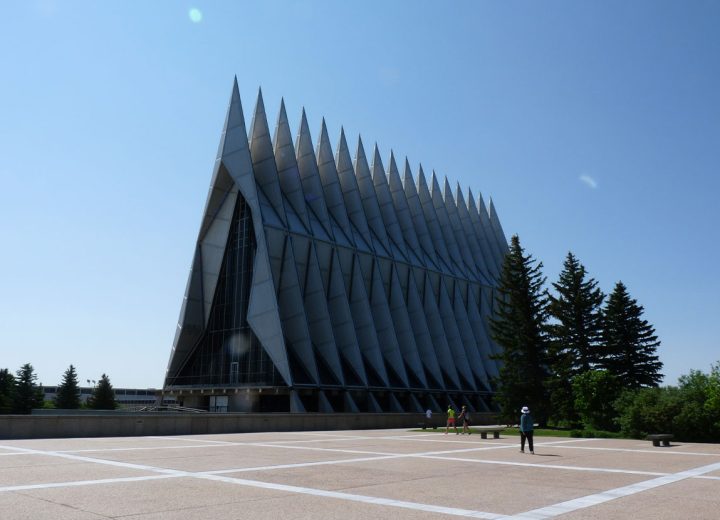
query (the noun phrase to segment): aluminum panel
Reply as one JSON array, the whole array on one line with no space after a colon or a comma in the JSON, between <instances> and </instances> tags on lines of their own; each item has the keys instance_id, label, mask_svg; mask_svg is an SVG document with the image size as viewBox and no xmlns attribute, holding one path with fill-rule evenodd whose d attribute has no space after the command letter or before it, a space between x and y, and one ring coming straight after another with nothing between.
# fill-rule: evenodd
<instances>
[{"instance_id":1,"label":"aluminum panel","mask_svg":"<svg viewBox=\"0 0 720 520\"><path fill-rule=\"evenodd\" d=\"M365 242L368 246L371 242L370 232L360 196L357 180L343 130L341 128L341 133L337 151L336 163L339 180L343 195L345 205L347 209L349 220L355 227Z\"/></svg>"},{"instance_id":2,"label":"aluminum panel","mask_svg":"<svg viewBox=\"0 0 720 520\"><path fill-rule=\"evenodd\" d=\"M389 242L381 214L380 209L370 171L365 154L361 138L359 136L354 166L355 175L360 195L368 226L380 242L382 246L389 254L390 250Z\"/></svg>"},{"instance_id":3,"label":"aluminum panel","mask_svg":"<svg viewBox=\"0 0 720 520\"><path fill-rule=\"evenodd\" d=\"M249 144L254 177L258 188L263 192L283 224L288 225L281 193L279 181L267 119L261 90L259 90L254 113L251 124Z\"/></svg>"},{"instance_id":4,"label":"aluminum panel","mask_svg":"<svg viewBox=\"0 0 720 520\"><path fill-rule=\"evenodd\" d=\"M323 189L327 210L332 216L341 228L347 238L353 242L353 236L348 215L348 211L346 208L335 162L324 119L323 119L317 154L317 166Z\"/></svg>"},{"instance_id":5,"label":"aluminum panel","mask_svg":"<svg viewBox=\"0 0 720 520\"><path fill-rule=\"evenodd\" d=\"M307 204L311 209L328 236L332 239L333 233L324 196L311 137L304 108L301 117L301 122L296 145L296 158L305 199Z\"/></svg>"},{"instance_id":6,"label":"aluminum panel","mask_svg":"<svg viewBox=\"0 0 720 520\"><path fill-rule=\"evenodd\" d=\"M285 109L284 101L282 100L273 142L275 159L280 183L281 190L310 234L311 227L307 213L305 199L299 172L290 128Z\"/></svg>"},{"instance_id":7,"label":"aluminum panel","mask_svg":"<svg viewBox=\"0 0 720 520\"><path fill-rule=\"evenodd\" d=\"M388 185L398 222L405 242L410 249L416 251L420 249L420 244L412 221L412 217L401 179L397 167L393 153L391 152L388 174ZM406 159L406 168L410 168L409 167Z\"/></svg>"},{"instance_id":8,"label":"aluminum panel","mask_svg":"<svg viewBox=\"0 0 720 520\"><path fill-rule=\"evenodd\" d=\"M408 261L408 254L400 225L396 214L392 196L390 192L386 176L383 165L377 145L374 146L373 159L371 167L371 174L377 200L379 205L383 223L389 237L402 255L399 259L395 254L396 259L404 261ZM391 161L393 162L391 153Z\"/></svg>"}]
</instances>

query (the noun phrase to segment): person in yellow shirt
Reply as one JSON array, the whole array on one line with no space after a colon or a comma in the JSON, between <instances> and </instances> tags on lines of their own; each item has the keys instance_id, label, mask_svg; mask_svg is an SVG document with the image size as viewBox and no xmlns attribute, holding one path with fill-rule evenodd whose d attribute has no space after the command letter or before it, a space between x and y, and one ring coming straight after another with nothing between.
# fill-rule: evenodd
<instances>
[{"instance_id":1,"label":"person in yellow shirt","mask_svg":"<svg viewBox=\"0 0 720 520\"><path fill-rule=\"evenodd\" d=\"M452 405L448 405L447 416L446 430L445 434L447 434L451 425L455 429L456 435L459 434L455 421L455 417L456 413Z\"/></svg>"}]
</instances>

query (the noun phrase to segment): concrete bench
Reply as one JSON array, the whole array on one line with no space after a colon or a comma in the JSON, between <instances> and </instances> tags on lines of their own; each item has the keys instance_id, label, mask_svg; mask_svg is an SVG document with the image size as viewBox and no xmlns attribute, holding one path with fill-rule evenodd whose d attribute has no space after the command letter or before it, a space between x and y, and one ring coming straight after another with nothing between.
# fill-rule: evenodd
<instances>
[{"instance_id":1,"label":"concrete bench","mask_svg":"<svg viewBox=\"0 0 720 520\"><path fill-rule=\"evenodd\" d=\"M673 438L673 434L652 434L647 436L647 440L652 440L653 446L659 447L661 442L663 446L669 446L670 442Z\"/></svg>"},{"instance_id":2,"label":"concrete bench","mask_svg":"<svg viewBox=\"0 0 720 520\"><path fill-rule=\"evenodd\" d=\"M492 433L494 439L500 439L500 432L504 430L504 427L474 427L472 430L479 431L482 439L487 439L488 433Z\"/></svg>"}]
</instances>

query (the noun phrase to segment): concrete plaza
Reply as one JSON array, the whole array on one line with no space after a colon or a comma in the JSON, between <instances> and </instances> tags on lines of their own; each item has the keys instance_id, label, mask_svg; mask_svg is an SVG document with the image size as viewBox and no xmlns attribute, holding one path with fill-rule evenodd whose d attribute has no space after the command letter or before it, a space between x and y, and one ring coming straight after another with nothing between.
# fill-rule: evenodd
<instances>
[{"instance_id":1,"label":"concrete plaza","mask_svg":"<svg viewBox=\"0 0 720 520\"><path fill-rule=\"evenodd\" d=\"M441 431L365 430L357 431L258 433L165 437L84 438L0 441L0 519L90 520L116 518L127 520L197 519L308 519L315 518L370 519L422 519L460 517L495 519L679 519L717 519L720 515L720 444L674 443L671 447L654 448L649 441L595 439L535 438L535 455L520 453L516 436L482 440L479 435L444 435Z\"/></svg>"}]
</instances>

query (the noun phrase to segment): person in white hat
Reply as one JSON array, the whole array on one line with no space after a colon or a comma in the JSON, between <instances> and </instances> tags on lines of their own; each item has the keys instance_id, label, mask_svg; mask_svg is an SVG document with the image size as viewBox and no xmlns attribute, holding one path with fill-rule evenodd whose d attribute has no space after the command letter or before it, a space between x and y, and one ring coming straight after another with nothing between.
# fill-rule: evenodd
<instances>
[{"instance_id":1,"label":"person in white hat","mask_svg":"<svg viewBox=\"0 0 720 520\"><path fill-rule=\"evenodd\" d=\"M530 454L534 454L533 443L533 419L527 406L523 406L521 411L520 424L521 448L520 452L524 454L525 443L527 438Z\"/></svg>"}]
</instances>

